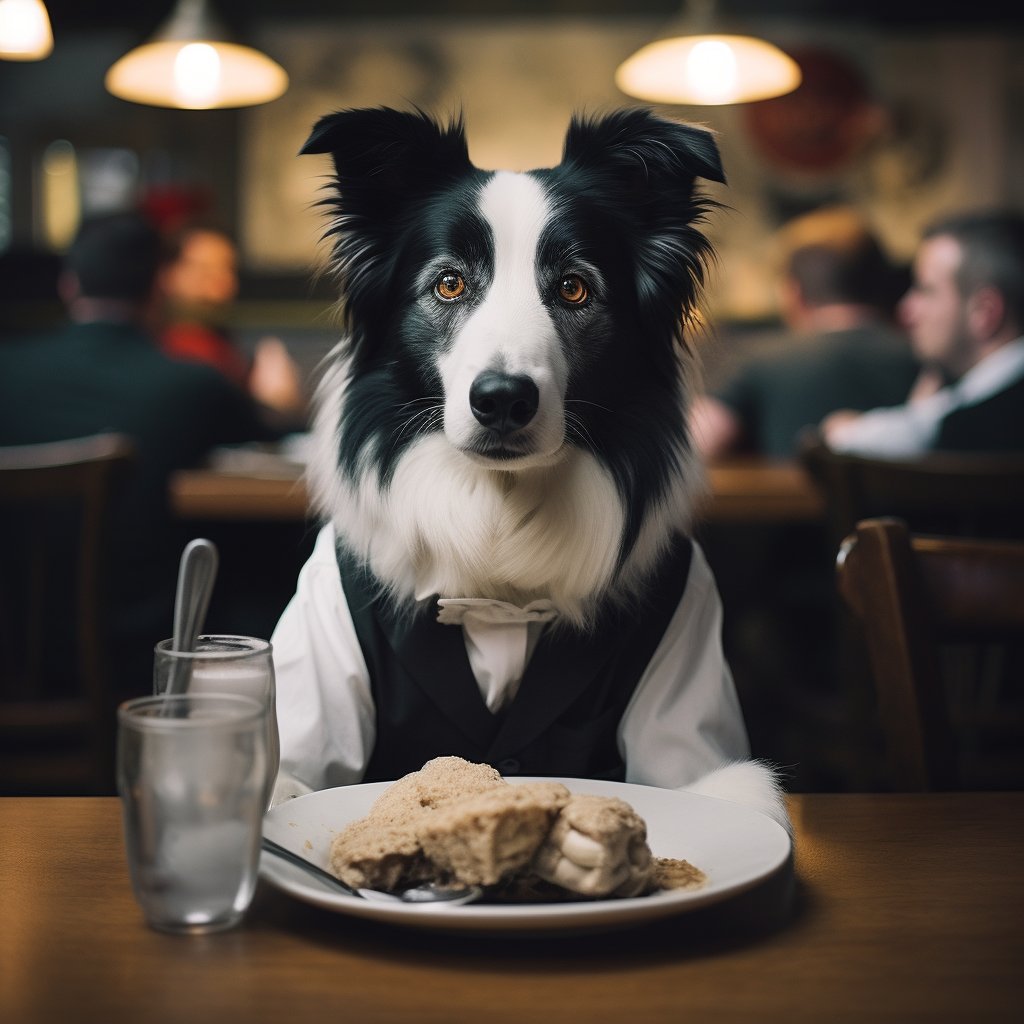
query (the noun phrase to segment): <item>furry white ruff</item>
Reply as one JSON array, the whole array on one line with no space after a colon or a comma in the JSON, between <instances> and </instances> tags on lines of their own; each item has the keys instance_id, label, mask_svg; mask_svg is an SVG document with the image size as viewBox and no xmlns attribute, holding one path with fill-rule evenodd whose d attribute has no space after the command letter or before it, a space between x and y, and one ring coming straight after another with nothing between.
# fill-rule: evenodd
<instances>
[{"instance_id":1,"label":"furry white ruff","mask_svg":"<svg viewBox=\"0 0 1024 1024\"><path fill-rule=\"evenodd\" d=\"M452 446L443 433L429 433L416 440L401 458L389 487L384 488L369 456L363 459L354 481L338 471L337 454L346 378L343 362L326 375L320 387L313 450L308 476L317 511L331 519L338 534L366 562L397 604L431 596L497 599L520 605L548 598L571 623L587 624L602 599L628 600L642 591L644 581L675 535L689 528L695 500L704 490L703 470L692 452L679 452L671 486L645 518L637 541L624 566L616 566L625 515L619 493L609 473L593 455L565 444L555 465L509 472L480 466Z\"/></svg>"},{"instance_id":2,"label":"furry white ruff","mask_svg":"<svg viewBox=\"0 0 1024 1024\"><path fill-rule=\"evenodd\" d=\"M791 833L791 825L783 797L783 790L776 772L766 764L757 761L729 762L681 789L685 792L712 797L742 804L767 815Z\"/></svg>"}]
</instances>

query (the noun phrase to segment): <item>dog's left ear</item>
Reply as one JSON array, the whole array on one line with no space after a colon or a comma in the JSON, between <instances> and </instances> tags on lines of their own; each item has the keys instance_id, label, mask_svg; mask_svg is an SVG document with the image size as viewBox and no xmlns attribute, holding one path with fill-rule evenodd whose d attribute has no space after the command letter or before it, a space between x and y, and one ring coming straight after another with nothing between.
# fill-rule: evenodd
<instances>
[{"instance_id":1,"label":"dog's left ear","mask_svg":"<svg viewBox=\"0 0 1024 1024\"><path fill-rule=\"evenodd\" d=\"M595 120L574 118L568 130L563 151L563 163L575 163L602 170L625 185L650 189L691 188L697 177L725 184L725 177L714 136L708 130L658 117L645 109L625 109Z\"/></svg>"},{"instance_id":2,"label":"dog's left ear","mask_svg":"<svg viewBox=\"0 0 1024 1024\"><path fill-rule=\"evenodd\" d=\"M721 183L726 181L714 135L705 129L661 118L644 109L625 109L595 120L574 118L566 136L562 166L577 170L585 192L629 216L634 227L633 256L637 294L645 313L653 319L655 328L678 324L680 315L691 310L704 279L705 264L711 255L710 243L697 227L710 209L719 205L695 187L698 178Z\"/></svg>"}]
</instances>

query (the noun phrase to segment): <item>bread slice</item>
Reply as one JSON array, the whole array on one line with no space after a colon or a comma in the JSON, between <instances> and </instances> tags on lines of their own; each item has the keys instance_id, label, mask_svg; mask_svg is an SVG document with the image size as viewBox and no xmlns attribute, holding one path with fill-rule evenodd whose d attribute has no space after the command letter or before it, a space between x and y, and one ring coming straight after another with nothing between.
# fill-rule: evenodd
<instances>
[{"instance_id":1,"label":"bread slice","mask_svg":"<svg viewBox=\"0 0 1024 1024\"><path fill-rule=\"evenodd\" d=\"M498 771L489 765L473 763L453 755L429 760L420 770L407 774L392 784L378 797L368 816L380 821L388 821L399 825L411 822L424 810L433 810L447 803L490 789L508 785Z\"/></svg>"},{"instance_id":2,"label":"bread slice","mask_svg":"<svg viewBox=\"0 0 1024 1024\"><path fill-rule=\"evenodd\" d=\"M331 871L338 877L355 888L364 887L388 891L411 885L432 877L433 870L411 825L394 825L367 817L353 822L334 838L331 845L329 862Z\"/></svg>"},{"instance_id":3,"label":"bread slice","mask_svg":"<svg viewBox=\"0 0 1024 1024\"><path fill-rule=\"evenodd\" d=\"M417 835L426 856L443 875L464 884L494 885L527 867L547 835L559 811L570 799L570 791L560 783L538 782L495 787L460 800L453 801L420 818Z\"/></svg>"}]
</instances>

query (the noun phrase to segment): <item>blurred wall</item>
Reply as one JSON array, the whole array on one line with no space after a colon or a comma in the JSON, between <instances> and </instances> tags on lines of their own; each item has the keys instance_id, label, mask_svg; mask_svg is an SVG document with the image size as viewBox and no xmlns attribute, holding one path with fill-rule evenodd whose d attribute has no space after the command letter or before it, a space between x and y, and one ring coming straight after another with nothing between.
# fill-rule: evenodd
<instances>
[{"instance_id":1,"label":"blurred wall","mask_svg":"<svg viewBox=\"0 0 1024 1024\"><path fill-rule=\"evenodd\" d=\"M711 225L721 253L720 271L709 297L718 315L746 319L770 316L775 308L769 263L771 230L787 217L824 202L846 200L864 209L897 258L910 259L921 226L938 213L960 206L1024 202L1024 37L1005 33L840 31L819 26L772 23L769 35L783 46L823 61L817 97L735 107L664 107L660 112L711 127L717 132L730 184L710 190L731 208ZM276 50L292 75L292 87L280 101L244 113L241 173L246 247L254 264L277 269L307 261L318 224L311 205L330 165L327 157L294 158L312 124L322 114L342 107L415 104L441 115L464 111L472 159L481 167L520 169L557 163L568 118L574 110L599 111L632 102L615 88L612 77L618 63L665 27L645 19L534 19L495 24L485 19L446 22L425 19L282 29L273 34ZM836 98L828 58L843 72L859 76L859 92Z\"/></svg>"},{"instance_id":2,"label":"blurred wall","mask_svg":"<svg viewBox=\"0 0 1024 1024\"><path fill-rule=\"evenodd\" d=\"M665 33L665 21L648 17L425 17L285 19L276 4L261 4L265 13L247 34L289 70L292 88L277 102L241 111L171 111L125 103L106 94L101 83L107 66L142 37L138 31L104 29L60 35L52 57L31 65L0 61L0 141L6 138L13 183L8 198L11 237L19 250L39 245L42 156L54 140L69 140L80 152L124 149L136 156L138 190L184 189L198 195L240 236L250 297L309 300L322 223L313 205L330 161L296 155L313 121L329 110L358 105L417 105L443 116L463 109L473 158L482 166L520 168L556 163L568 118L574 110L598 111L630 102L611 81L616 65L643 43ZM766 319L775 312L770 270L771 230L787 217L826 201L852 201L866 212L897 257L908 260L923 222L948 209L997 203L1024 204L1024 28L871 27L864 22L767 17L741 26L813 57L825 78L789 98L741 107L662 108L661 113L708 125L718 133L730 185L712 190L728 207L710 225L722 258L708 295L713 316L742 321Z\"/></svg>"}]
</instances>

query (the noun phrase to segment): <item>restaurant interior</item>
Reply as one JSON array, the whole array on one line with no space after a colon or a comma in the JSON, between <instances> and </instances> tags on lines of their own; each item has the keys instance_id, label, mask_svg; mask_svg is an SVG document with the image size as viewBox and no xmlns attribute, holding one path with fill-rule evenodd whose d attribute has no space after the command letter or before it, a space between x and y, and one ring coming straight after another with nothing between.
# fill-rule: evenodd
<instances>
[{"instance_id":1,"label":"restaurant interior","mask_svg":"<svg viewBox=\"0 0 1024 1024\"><path fill-rule=\"evenodd\" d=\"M650 842L711 870L705 895L522 906L410 909L329 894L264 857L227 932L185 938L142 926L140 879L126 869L122 831L143 827L128 812L146 759L125 766L127 718L117 747L117 694L103 673L103 561L117 542L104 519L135 454L119 437L89 438L75 455L0 443L0 963L2 1020L248 1020L461 1021L1012 1021L1022 1006L1024 701L1024 454L882 460L834 453L809 429L787 457L743 450L706 459L707 486L691 522L722 597L722 643L755 757L778 773L782 825L738 804L648 787L627 787L649 812ZM852 209L877 237L893 268L891 303L908 285L922 231L938 216L976 209L1024 210L1024 12L999 0L367 0L0 0L0 349L52 334L66 321L61 266L84 218L139 209L166 233L192 221L215 226L236 246L237 290L216 324L249 361L273 338L297 377L301 409L273 439L216 447L171 476L165 506L179 542L212 540L219 561L205 631L270 639L321 528L305 478L312 399L327 357L345 329L322 204L329 160L299 153L313 125L329 111L382 106L464 119L471 162L483 169L525 170L558 165L569 118L636 106L713 131L728 181L701 183L715 204L704 227L715 253L687 336L709 393L784 331L780 232L792 219L827 208ZM328 865L326 805L259 807L262 832ZM715 36L714 68L691 59L692 80L659 80L654 42ZM684 822L665 825L657 801L682 797L708 830L689 851ZM82 520L24 512L34 501L74 494ZM76 664L53 694L46 666ZM168 615L162 639L197 630ZM73 536L83 543L73 561L55 553ZM144 669L135 696L154 692Z\"/></svg>"},{"instance_id":2,"label":"restaurant interior","mask_svg":"<svg viewBox=\"0 0 1024 1024\"><path fill-rule=\"evenodd\" d=\"M717 254L692 334L709 387L780 325L775 260L778 227L796 215L838 203L866 218L897 267L908 268L922 226L948 210L1024 205L1024 31L1019 14L1004 4L818 3L802 0L679 5L672 0L478 4L444 0L428 9L398 0L218 2L202 14L219 18L222 32L260 52L277 74L263 96L220 109L202 109L222 100L120 97L111 70L136 47L159 36L190 4L108 2L97 6L51 0L52 49L41 59L0 59L0 336L13 338L58 325L64 313L56 289L61 258L83 214L140 205L158 218L203 217L226 229L238 243L238 294L225 319L240 348L249 352L267 335L281 339L311 395L321 360L339 338L341 323L318 203L326 166L298 153L312 123L331 109L380 105L465 116L471 158L479 167L521 169L555 164L571 113L639 104L715 131L729 184L707 187L722 205L706 227ZM712 564L725 606L725 643L756 754L780 766L793 791L883 789L891 787L866 645L836 589L834 558L847 528L801 466L732 459L711 467L713 498L694 528ZM211 454L205 473L182 474L172 499L185 531L217 542L223 565L209 620L223 631L270 636L315 538L314 519L294 490L297 465L279 450L250 445ZM697 24L771 41L798 61L803 81L784 95L751 101L686 96L672 102L633 96L617 68L648 41L694 31Z\"/></svg>"}]
</instances>

